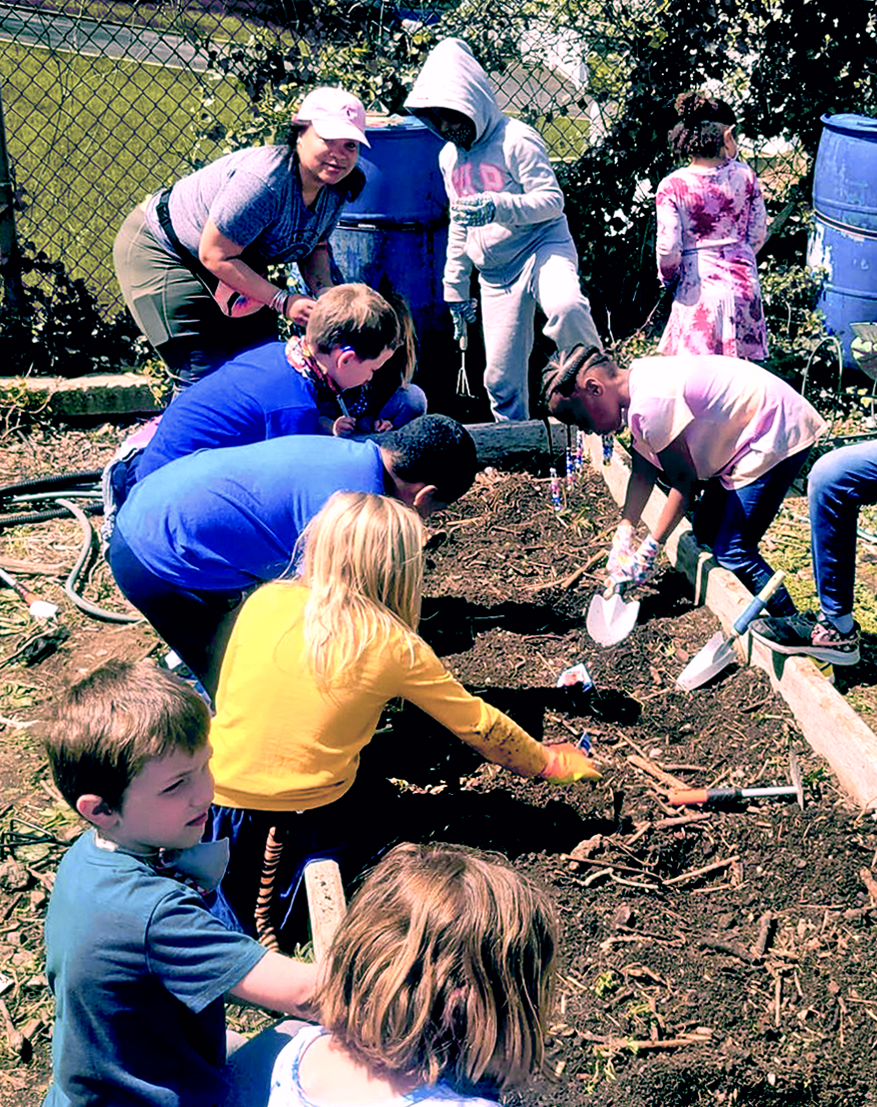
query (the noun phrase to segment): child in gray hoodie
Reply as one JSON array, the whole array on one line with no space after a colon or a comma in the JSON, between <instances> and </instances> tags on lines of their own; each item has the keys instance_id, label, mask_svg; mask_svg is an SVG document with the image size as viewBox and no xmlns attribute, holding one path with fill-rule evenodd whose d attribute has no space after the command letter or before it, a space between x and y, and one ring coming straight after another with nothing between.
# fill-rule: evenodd
<instances>
[{"instance_id":1,"label":"child in gray hoodie","mask_svg":"<svg viewBox=\"0 0 877 1107\"><path fill-rule=\"evenodd\" d=\"M528 419L528 364L533 342L536 303L548 318L543 332L560 350L579 343L602 348L585 295L579 284L577 254L563 210L564 199L542 139L534 129L501 113L487 75L463 40L452 38L440 42L430 53L404 106L447 142L440 152L439 162L450 204L450 226L444 277L444 296L454 318L456 338L475 317L476 301L470 299L470 276L474 265L479 274L486 361L485 384L496 420Z\"/></svg>"}]
</instances>

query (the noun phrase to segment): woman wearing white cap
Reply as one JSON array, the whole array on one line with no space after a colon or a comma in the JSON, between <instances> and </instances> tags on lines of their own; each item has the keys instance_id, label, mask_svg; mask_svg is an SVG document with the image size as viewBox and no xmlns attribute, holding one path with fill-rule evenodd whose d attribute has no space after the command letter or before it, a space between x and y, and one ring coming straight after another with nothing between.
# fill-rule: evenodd
<instances>
[{"instance_id":1,"label":"woman wearing white cap","mask_svg":"<svg viewBox=\"0 0 877 1107\"><path fill-rule=\"evenodd\" d=\"M334 284L328 240L346 200L357 198L366 180L357 165L360 142L367 144L364 107L357 98L339 88L318 88L306 96L293 122L287 145L252 147L228 154L147 199L126 218L114 244L114 264L125 300L137 324L166 365L178 386L184 387L221 366L234 355L277 337L274 311L304 327L318 294ZM265 279L268 265L296 262L311 295L294 295Z\"/></svg>"}]
</instances>

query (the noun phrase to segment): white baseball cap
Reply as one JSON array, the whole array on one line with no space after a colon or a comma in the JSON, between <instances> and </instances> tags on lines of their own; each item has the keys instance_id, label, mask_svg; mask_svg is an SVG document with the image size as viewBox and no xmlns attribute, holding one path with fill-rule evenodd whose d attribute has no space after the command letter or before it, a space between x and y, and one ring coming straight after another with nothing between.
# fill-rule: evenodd
<instances>
[{"instance_id":1,"label":"white baseball cap","mask_svg":"<svg viewBox=\"0 0 877 1107\"><path fill-rule=\"evenodd\" d=\"M295 117L296 122L311 124L318 135L325 140L344 139L353 139L366 145L371 146L365 134L366 116L364 106L358 98L340 88L322 87L314 90L305 97Z\"/></svg>"}]
</instances>

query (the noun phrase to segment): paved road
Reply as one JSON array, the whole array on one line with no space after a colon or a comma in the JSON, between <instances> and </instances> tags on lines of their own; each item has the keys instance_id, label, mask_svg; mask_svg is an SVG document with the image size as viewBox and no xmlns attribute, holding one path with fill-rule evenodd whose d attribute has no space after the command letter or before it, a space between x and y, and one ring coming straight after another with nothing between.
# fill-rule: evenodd
<instances>
[{"instance_id":1,"label":"paved road","mask_svg":"<svg viewBox=\"0 0 877 1107\"><path fill-rule=\"evenodd\" d=\"M206 70L208 58L205 52L188 43L179 36L138 28L134 31L124 25L103 23L44 12L38 9L0 5L0 40L11 41L57 50L85 55L132 59L143 63L200 70Z\"/></svg>"}]
</instances>

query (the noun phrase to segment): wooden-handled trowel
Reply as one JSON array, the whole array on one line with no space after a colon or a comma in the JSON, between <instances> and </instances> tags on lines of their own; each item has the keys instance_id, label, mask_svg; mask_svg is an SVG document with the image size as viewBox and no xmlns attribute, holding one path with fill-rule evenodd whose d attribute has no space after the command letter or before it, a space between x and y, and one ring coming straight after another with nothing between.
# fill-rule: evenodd
<instances>
[{"instance_id":1,"label":"wooden-handled trowel","mask_svg":"<svg viewBox=\"0 0 877 1107\"><path fill-rule=\"evenodd\" d=\"M676 682L678 688L689 691L702 685L715 676L735 659L734 643L747 629L750 624L759 614L784 579L784 573L778 570L733 623L731 635L726 636L720 631L697 653L679 675Z\"/></svg>"}]
</instances>

